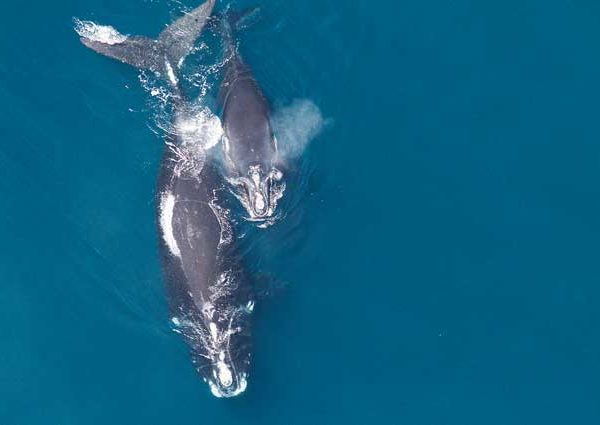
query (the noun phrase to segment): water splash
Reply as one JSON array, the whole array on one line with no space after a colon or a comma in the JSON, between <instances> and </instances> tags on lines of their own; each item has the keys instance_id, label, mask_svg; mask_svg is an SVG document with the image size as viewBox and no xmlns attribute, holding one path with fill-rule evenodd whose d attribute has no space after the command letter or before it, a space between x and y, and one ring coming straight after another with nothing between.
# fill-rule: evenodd
<instances>
[{"instance_id":1,"label":"water splash","mask_svg":"<svg viewBox=\"0 0 600 425\"><path fill-rule=\"evenodd\" d=\"M122 43L129 37L120 33L112 26L99 25L91 21L87 21L74 18L73 20L74 24L74 28L78 35L87 39L111 45Z\"/></svg>"},{"instance_id":2,"label":"water splash","mask_svg":"<svg viewBox=\"0 0 600 425\"><path fill-rule=\"evenodd\" d=\"M295 159L302 155L308 145L323 129L326 124L318 107L311 100L305 99L297 99L288 106L279 109L272 118L272 122L277 139L280 153L286 159Z\"/></svg>"},{"instance_id":3,"label":"water splash","mask_svg":"<svg viewBox=\"0 0 600 425\"><path fill-rule=\"evenodd\" d=\"M175 136L182 142L179 148L179 153L184 154L180 157L189 163L203 164L205 155L211 149L219 144L223 135L223 131L220 119L210 108L210 93L214 87L215 81L220 74L223 63L219 62L208 65L196 62L202 60L204 55L209 55L212 51L206 44L202 43L193 50L200 55L188 57L183 69L177 69L177 77L184 87L196 92L193 100L189 100L184 103L178 103L172 90L160 76L148 71L141 71L138 75L139 82L144 90L150 95L147 102L146 109L151 115L149 122L149 128L158 136L162 138L165 134ZM188 67L195 72L188 72Z\"/></svg>"},{"instance_id":4,"label":"water splash","mask_svg":"<svg viewBox=\"0 0 600 425\"><path fill-rule=\"evenodd\" d=\"M183 111L179 111L175 118L172 132L178 135L184 145L199 145L205 150L211 149L219 143L223 135L223 129L220 119L207 107L200 104L195 105L191 105Z\"/></svg>"}]
</instances>

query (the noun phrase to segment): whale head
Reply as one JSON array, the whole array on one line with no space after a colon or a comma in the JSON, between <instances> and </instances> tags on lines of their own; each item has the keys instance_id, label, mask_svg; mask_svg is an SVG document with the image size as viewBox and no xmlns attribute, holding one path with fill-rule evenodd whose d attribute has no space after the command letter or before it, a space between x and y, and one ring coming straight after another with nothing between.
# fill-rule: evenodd
<instances>
[{"instance_id":1,"label":"whale head","mask_svg":"<svg viewBox=\"0 0 600 425\"><path fill-rule=\"evenodd\" d=\"M247 364L249 364L249 357L246 363L242 360L234 357L231 351L223 350L217 354L216 358L212 362L209 374L205 374L204 378L209 385L211 391L214 396L220 398L229 398L237 396L241 394L246 390L248 373L247 368Z\"/></svg>"},{"instance_id":2,"label":"whale head","mask_svg":"<svg viewBox=\"0 0 600 425\"><path fill-rule=\"evenodd\" d=\"M202 309L202 320L185 320L174 322L177 326L176 331L184 335L192 349L192 360L203 380L208 384L213 395L220 398L228 398L238 396L246 390L251 360L251 344L250 317L255 304L250 300L246 305L237 307L229 306L216 306L207 302Z\"/></svg>"},{"instance_id":3,"label":"whale head","mask_svg":"<svg viewBox=\"0 0 600 425\"><path fill-rule=\"evenodd\" d=\"M209 337L206 343L204 368L199 366L198 370L209 386L213 395L220 398L228 398L238 396L246 390L251 358L249 320L249 316L253 308L252 300L245 307L227 311L221 321L213 321L209 323Z\"/></svg>"},{"instance_id":4,"label":"whale head","mask_svg":"<svg viewBox=\"0 0 600 425\"><path fill-rule=\"evenodd\" d=\"M253 163L248 166L245 172L239 177L228 179L235 190L235 194L248 214L251 221L264 221L273 218L277 212L277 205L285 190L285 184L282 171L274 166L268 166L258 163Z\"/></svg>"}]
</instances>

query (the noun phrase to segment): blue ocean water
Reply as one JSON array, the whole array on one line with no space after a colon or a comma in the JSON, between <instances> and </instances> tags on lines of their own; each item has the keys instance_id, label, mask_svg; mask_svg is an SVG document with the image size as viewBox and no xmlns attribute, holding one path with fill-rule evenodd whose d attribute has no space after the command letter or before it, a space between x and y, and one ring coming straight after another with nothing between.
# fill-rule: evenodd
<instances>
[{"instance_id":1,"label":"blue ocean water","mask_svg":"<svg viewBox=\"0 0 600 425\"><path fill-rule=\"evenodd\" d=\"M156 0L64 0L56 2L5 3L0 24L0 127L2 136L0 155L0 425L189 424L303 425L308 424L596 424L600 422L600 133L598 100L600 96L600 6L593 1L393 1L273 0L261 2L263 19L241 36L243 52L276 109L305 98L317 105L327 123L302 154L304 176L301 198L287 221L263 236L259 270L285 283L257 306L255 364L247 394L235 400L215 399L194 371L182 340L170 330L157 249L153 195L162 142L154 130L147 92L141 88L135 71L84 49L73 32L73 16L112 25L129 34L155 34L181 10L179 2Z\"/></svg>"}]
</instances>

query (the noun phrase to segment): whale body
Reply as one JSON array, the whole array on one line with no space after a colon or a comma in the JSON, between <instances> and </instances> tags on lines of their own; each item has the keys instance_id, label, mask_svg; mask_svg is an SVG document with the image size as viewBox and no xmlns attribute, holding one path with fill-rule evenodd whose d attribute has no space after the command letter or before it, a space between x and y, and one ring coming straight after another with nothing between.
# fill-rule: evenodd
<instances>
[{"instance_id":1,"label":"whale body","mask_svg":"<svg viewBox=\"0 0 600 425\"><path fill-rule=\"evenodd\" d=\"M254 77L250 68L243 60L234 38L235 19L231 18L231 14L226 14L222 20L225 48L227 58L225 76L220 88L219 101L222 111L222 118L224 134L224 148L228 164L229 180L234 186L237 195L252 220L267 220L275 214L278 201L282 196L285 189L283 165L270 121L270 108L260 86Z\"/></svg>"},{"instance_id":2,"label":"whale body","mask_svg":"<svg viewBox=\"0 0 600 425\"><path fill-rule=\"evenodd\" d=\"M254 301L251 284L238 249L235 221L226 205L225 181L215 163L207 160L202 141L183 131L177 131L181 123L191 118L189 105L179 85L177 71L190 51L212 12L215 1L209 0L170 25L155 39L137 36L124 36L111 27L91 27L78 30L83 44L99 53L141 69L148 69L164 77L170 84L174 94L173 133L167 135L164 152L161 162L156 194L157 220L160 236L160 250L172 322L175 331L181 334L189 346L194 364L216 397L231 397L241 394L246 388L251 355L251 332Z\"/></svg>"},{"instance_id":3,"label":"whale body","mask_svg":"<svg viewBox=\"0 0 600 425\"><path fill-rule=\"evenodd\" d=\"M251 316L254 306L252 288L235 244L237 235L230 211L222 205L225 192L222 178L213 163L206 163L199 174L186 168L177 149L178 144L168 144L161 162L157 194L157 219L160 235L160 248L172 320L175 330L183 336L191 350L193 362L203 378L209 385L213 394L218 397L233 397L244 391L246 387L251 355Z\"/></svg>"}]
</instances>

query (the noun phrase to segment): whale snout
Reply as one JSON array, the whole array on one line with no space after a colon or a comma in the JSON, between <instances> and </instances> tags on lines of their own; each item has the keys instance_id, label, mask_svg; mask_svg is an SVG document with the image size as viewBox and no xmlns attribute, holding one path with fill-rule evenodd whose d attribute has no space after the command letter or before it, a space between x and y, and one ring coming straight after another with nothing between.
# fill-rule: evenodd
<instances>
[{"instance_id":1,"label":"whale snout","mask_svg":"<svg viewBox=\"0 0 600 425\"><path fill-rule=\"evenodd\" d=\"M211 391L214 396L221 398L228 398L237 396L244 392L247 386L246 373L244 372L237 374L234 365L229 363L225 354L221 353L217 362L214 363L212 367L212 376L208 380Z\"/></svg>"},{"instance_id":2,"label":"whale snout","mask_svg":"<svg viewBox=\"0 0 600 425\"><path fill-rule=\"evenodd\" d=\"M192 343L192 357L197 371L209 387L214 396L220 398L228 398L238 396L246 390L251 360L251 315L254 305L253 300L249 300L245 303L233 309L231 305L222 309L211 304L202 306L202 314L206 314L210 322L185 322L178 328Z\"/></svg>"},{"instance_id":3,"label":"whale snout","mask_svg":"<svg viewBox=\"0 0 600 425\"><path fill-rule=\"evenodd\" d=\"M246 377L242 376L234 379L234 376L229 372L224 372L224 370L219 370L216 374L215 379L209 382L212 394L216 397L221 398L230 398L235 397L241 394L246 390L247 384Z\"/></svg>"},{"instance_id":4,"label":"whale snout","mask_svg":"<svg viewBox=\"0 0 600 425\"><path fill-rule=\"evenodd\" d=\"M268 192L266 193L259 189L254 191L254 192L251 196L251 205L253 212L256 217L261 218L267 216L269 212L269 207L268 209L269 201Z\"/></svg>"},{"instance_id":5,"label":"whale snout","mask_svg":"<svg viewBox=\"0 0 600 425\"><path fill-rule=\"evenodd\" d=\"M230 388L233 384L233 376L230 368L224 363L220 362L217 366L217 379L220 385L225 388Z\"/></svg>"}]
</instances>

